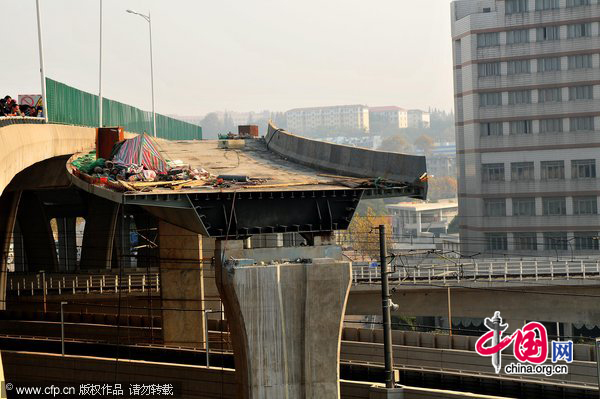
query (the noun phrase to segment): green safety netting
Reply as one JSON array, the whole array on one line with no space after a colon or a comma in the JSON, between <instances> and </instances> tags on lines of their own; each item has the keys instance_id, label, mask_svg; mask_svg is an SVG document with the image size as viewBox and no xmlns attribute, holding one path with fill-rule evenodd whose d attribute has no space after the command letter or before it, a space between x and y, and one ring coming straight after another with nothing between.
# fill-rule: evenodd
<instances>
[{"instance_id":1,"label":"green safety netting","mask_svg":"<svg viewBox=\"0 0 600 399\"><path fill-rule=\"evenodd\" d=\"M97 127L99 123L98 96L85 92L49 78L46 78L46 89L48 121L52 123L68 124L93 127ZM108 99L103 97L103 126L123 126L127 132L153 134L152 113L132 106ZM202 130L200 126L174 119L157 113L156 122L157 137L172 140L187 140L202 139Z\"/></svg>"}]
</instances>

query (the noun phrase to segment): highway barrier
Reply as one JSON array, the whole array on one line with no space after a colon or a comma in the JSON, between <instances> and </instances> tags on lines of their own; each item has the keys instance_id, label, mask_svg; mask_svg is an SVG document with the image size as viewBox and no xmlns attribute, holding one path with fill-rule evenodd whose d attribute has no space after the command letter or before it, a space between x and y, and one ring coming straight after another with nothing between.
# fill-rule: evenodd
<instances>
[{"instance_id":1,"label":"highway barrier","mask_svg":"<svg viewBox=\"0 0 600 399\"><path fill-rule=\"evenodd\" d=\"M48 123L68 124L80 126L99 127L99 109L98 105L99 97L95 95L75 88L46 77ZM144 133L153 134L153 126L152 113L138 108L109 99L103 97L103 126L122 126L127 131L133 133ZM172 140L202 140L202 130L200 126L171 118L160 114L156 114L156 123L157 137Z\"/></svg>"}]
</instances>

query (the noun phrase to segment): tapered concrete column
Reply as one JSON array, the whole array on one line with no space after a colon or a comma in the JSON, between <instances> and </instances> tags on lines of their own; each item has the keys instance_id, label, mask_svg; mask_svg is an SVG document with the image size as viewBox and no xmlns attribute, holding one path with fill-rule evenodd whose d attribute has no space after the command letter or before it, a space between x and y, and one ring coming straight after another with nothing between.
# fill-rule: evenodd
<instances>
[{"instance_id":1,"label":"tapered concrete column","mask_svg":"<svg viewBox=\"0 0 600 399\"><path fill-rule=\"evenodd\" d=\"M27 259L28 272L44 270L49 271L54 271L58 270L58 261L53 233L43 205L35 193L24 191L21 196L17 215L23 239L24 247Z\"/></svg>"},{"instance_id":2,"label":"tapered concrete column","mask_svg":"<svg viewBox=\"0 0 600 399\"><path fill-rule=\"evenodd\" d=\"M16 219L17 211L21 192L5 192L0 197L0 246L1 250L0 257L0 265L1 269L0 274L0 310L6 310L6 305L5 301L6 297L7 265L8 256Z\"/></svg>"},{"instance_id":3,"label":"tapered concrete column","mask_svg":"<svg viewBox=\"0 0 600 399\"><path fill-rule=\"evenodd\" d=\"M233 266L217 264L217 283L225 308L234 349L236 376L240 390L236 397L247 399L276 398L339 398L339 353L342 323L351 280L350 263L335 261L331 259L314 259L312 263L291 263L272 265ZM228 259L234 251L228 250L224 259Z\"/></svg>"},{"instance_id":4,"label":"tapered concrete column","mask_svg":"<svg viewBox=\"0 0 600 399\"><path fill-rule=\"evenodd\" d=\"M202 255L202 236L160 220L159 225L159 241L162 309L163 337L165 345L171 345L193 347L204 347L207 334L204 330L204 293Z\"/></svg>"},{"instance_id":5,"label":"tapered concrete column","mask_svg":"<svg viewBox=\"0 0 600 399\"><path fill-rule=\"evenodd\" d=\"M74 271L77 267L77 253L76 230L76 218L72 217L56 218L58 230L58 242L59 264L59 269L62 271Z\"/></svg>"},{"instance_id":6,"label":"tapered concrete column","mask_svg":"<svg viewBox=\"0 0 600 399\"><path fill-rule=\"evenodd\" d=\"M14 270L17 272L26 272L26 258L24 248L24 243L19 224L17 219L14 225L13 234L13 242L14 264Z\"/></svg>"},{"instance_id":7,"label":"tapered concrete column","mask_svg":"<svg viewBox=\"0 0 600 399\"><path fill-rule=\"evenodd\" d=\"M88 201L88 213L86 221L82 246L80 269L85 270L92 270L107 269L111 267L113 252L113 246L120 204L99 197L90 195Z\"/></svg>"}]
</instances>

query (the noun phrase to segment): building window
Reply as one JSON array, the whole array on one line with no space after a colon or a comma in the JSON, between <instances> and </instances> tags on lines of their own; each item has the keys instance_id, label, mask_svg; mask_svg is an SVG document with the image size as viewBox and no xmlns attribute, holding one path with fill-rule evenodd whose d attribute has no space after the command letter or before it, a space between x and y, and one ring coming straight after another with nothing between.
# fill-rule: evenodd
<instances>
[{"instance_id":1,"label":"building window","mask_svg":"<svg viewBox=\"0 0 600 399\"><path fill-rule=\"evenodd\" d=\"M590 5L590 0L567 0L567 2L566 6L569 7L575 7L579 6Z\"/></svg>"},{"instance_id":2,"label":"building window","mask_svg":"<svg viewBox=\"0 0 600 399\"><path fill-rule=\"evenodd\" d=\"M513 198L512 202L513 208L513 216L535 216L536 214L535 198L531 197L532 198Z\"/></svg>"},{"instance_id":3,"label":"building window","mask_svg":"<svg viewBox=\"0 0 600 399\"><path fill-rule=\"evenodd\" d=\"M574 232L575 250L598 250L599 246L598 233L594 232Z\"/></svg>"},{"instance_id":4,"label":"building window","mask_svg":"<svg viewBox=\"0 0 600 399\"><path fill-rule=\"evenodd\" d=\"M593 196L585 196L581 197L573 197L573 215L592 215L597 214L597 197Z\"/></svg>"},{"instance_id":5,"label":"building window","mask_svg":"<svg viewBox=\"0 0 600 399\"><path fill-rule=\"evenodd\" d=\"M505 13L507 14L520 13L527 12L528 10L528 0L506 0L505 3Z\"/></svg>"},{"instance_id":6,"label":"building window","mask_svg":"<svg viewBox=\"0 0 600 399\"><path fill-rule=\"evenodd\" d=\"M563 124L562 119L544 119L539 121L540 125L540 133L558 133L563 131Z\"/></svg>"},{"instance_id":7,"label":"building window","mask_svg":"<svg viewBox=\"0 0 600 399\"><path fill-rule=\"evenodd\" d=\"M502 97L501 92L494 92L492 93L481 93L480 96L480 107L485 107L498 106L502 105Z\"/></svg>"},{"instance_id":8,"label":"building window","mask_svg":"<svg viewBox=\"0 0 600 399\"><path fill-rule=\"evenodd\" d=\"M562 101L562 92L561 88L551 88L547 89L539 89L538 92L538 102L541 103L554 102L558 102Z\"/></svg>"},{"instance_id":9,"label":"building window","mask_svg":"<svg viewBox=\"0 0 600 399\"><path fill-rule=\"evenodd\" d=\"M536 10L543 10L558 9L559 7L559 0L536 0Z\"/></svg>"},{"instance_id":10,"label":"building window","mask_svg":"<svg viewBox=\"0 0 600 399\"><path fill-rule=\"evenodd\" d=\"M530 120L521 120L519 121L511 121L510 124L510 133L511 135L520 134L532 134L532 121Z\"/></svg>"},{"instance_id":11,"label":"building window","mask_svg":"<svg viewBox=\"0 0 600 399\"><path fill-rule=\"evenodd\" d=\"M566 201L565 197L545 197L542 199L543 211L543 215L548 216L566 215Z\"/></svg>"},{"instance_id":12,"label":"building window","mask_svg":"<svg viewBox=\"0 0 600 399\"><path fill-rule=\"evenodd\" d=\"M570 132L581 131L590 131L594 130L594 117L578 117L569 119L570 125Z\"/></svg>"},{"instance_id":13,"label":"building window","mask_svg":"<svg viewBox=\"0 0 600 399\"><path fill-rule=\"evenodd\" d=\"M478 64L478 71L479 77L496 76L500 76L500 63L498 62L493 62L491 63L482 63Z\"/></svg>"},{"instance_id":14,"label":"building window","mask_svg":"<svg viewBox=\"0 0 600 399\"><path fill-rule=\"evenodd\" d=\"M521 91L512 91L508 92L508 103L511 105L526 104L530 104L531 102L531 90L523 90Z\"/></svg>"},{"instance_id":15,"label":"building window","mask_svg":"<svg viewBox=\"0 0 600 399\"><path fill-rule=\"evenodd\" d=\"M480 135L483 136L502 136L503 134L503 124L500 122L490 122L486 123L480 123Z\"/></svg>"},{"instance_id":16,"label":"building window","mask_svg":"<svg viewBox=\"0 0 600 399\"><path fill-rule=\"evenodd\" d=\"M537 234L534 232L525 232L521 233L513 233L515 250L537 250Z\"/></svg>"},{"instance_id":17,"label":"building window","mask_svg":"<svg viewBox=\"0 0 600 399\"><path fill-rule=\"evenodd\" d=\"M589 85L591 86L581 86L569 87L569 99L572 100L589 100L593 99L593 86Z\"/></svg>"},{"instance_id":18,"label":"building window","mask_svg":"<svg viewBox=\"0 0 600 399\"><path fill-rule=\"evenodd\" d=\"M504 198L496 198L492 199L484 199L484 208L485 216L496 217L506 216L506 202Z\"/></svg>"},{"instance_id":19,"label":"building window","mask_svg":"<svg viewBox=\"0 0 600 399\"><path fill-rule=\"evenodd\" d=\"M567 250L568 243L567 238L567 234L559 232L547 232L543 234L544 240L544 245L546 250Z\"/></svg>"},{"instance_id":20,"label":"building window","mask_svg":"<svg viewBox=\"0 0 600 399\"><path fill-rule=\"evenodd\" d=\"M564 161L541 161L541 178L544 180L551 180L564 179Z\"/></svg>"},{"instance_id":21,"label":"building window","mask_svg":"<svg viewBox=\"0 0 600 399\"><path fill-rule=\"evenodd\" d=\"M568 57L568 61L569 69L580 69L591 68L593 67L592 62L592 56L591 54L588 54L584 55L578 55L570 56Z\"/></svg>"},{"instance_id":22,"label":"building window","mask_svg":"<svg viewBox=\"0 0 600 399\"><path fill-rule=\"evenodd\" d=\"M534 162L518 162L516 163L511 163L511 181L528 181L534 179Z\"/></svg>"},{"instance_id":23,"label":"building window","mask_svg":"<svg viewBox=\"0 0 600 399\"><path fill-rule=\"evenodd\" d=\"M595 159L589 159L585 160L572 160L571 162L572 178L575 179L596 178L596 167L595 163L596 163Z\"/></svg>"},{"instance_id":24,"label":"building window","mask_svg":"<svg viewBox=\"0 0 600 399\"><path fill-rule=\"evenodd\" d=\"M583 24L572 24L567 26L568 38L572 38L589 37L591 36L591 24L589 23L585 23Z\"/></svg>"},{"instance_id":25,"label":"building window","mask_svg":"<svg viewBox=\"0 0 600 399\"><path fill-rule=\"evenodd\" d=\"M486 250L496 251L501 250L499 251L507 250L508 247L507 242L507 233L485 233Z\"/></svg>"},{"instance_id":26,"label":"building window","mask_svg":"<svg viewBox=\"0 0 600 399\"><path fill-rule=\"evenodd\" d=\"M530 60L516 60L514 61L508 61L507 64L507 74L510 75L530 73Z\"/></svg>"},{"instance_id":27,"label":"building window","mask_svg":"<svg viewBox=\"0 0 600 399\"><path fill-rule=\"evenodd\" d=\"M483 181L505 181L504 172L504 164L499 163L497 164L482 164L482 177Z\"/></svg>"},{"instance_id":28,"label":"building window","mask_svg":"<svg viewBox=\"0 0 600 399\"><path fill-rule=\"evenodd\" d=\"M559 57L550 57L546 58L542 58L537 60L537 64L538 72L544 72L559 71L561 68L561 62Z\"/></svg>"},{"instance_id":29,"label":"building window","mask_svg":"<svg viewBox=\"0 0 600 399\"><path fill-rule=\"evenodd\" d=\"M559 40L560 38L560 31L559 26L549 26L545 27L537 28L537 41L544 41Z\"/></svg>"},{"instance_id":30,"label":"building window","mask_svg":"<svg viewBox=\"0 0 600 399\"><path fill-rule=\"evenodd\" d=\"M508 31L506 32L506 36L507 44L511 44L528 43L529 41L529 30L527 29L522 29L520 30L514 30Z\"/></svg>"},{"instance_id":31,"label":"building window","mask_svg":"<svg viewBox=\"0 0 600 399\"><path fill-rule=\"evenodd\" d=\"M498 46L499 44L499 33L495 32L491 33L483 33L477 34L477 41L478 47L487 47Z\"/></svg>"}]
</instances>

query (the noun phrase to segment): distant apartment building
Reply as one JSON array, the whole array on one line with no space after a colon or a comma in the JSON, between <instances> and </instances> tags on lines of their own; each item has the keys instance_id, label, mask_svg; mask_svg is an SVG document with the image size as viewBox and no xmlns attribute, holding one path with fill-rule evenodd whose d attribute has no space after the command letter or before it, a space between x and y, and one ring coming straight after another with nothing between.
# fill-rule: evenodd
<instances>
[{"instance_id":1,"label":"distant apartment building","mask_svg":"<svg viewBox=\"0 0 600 399\"><path fill-rule=\"evenodd\" d=\"M430 117L430 112L415 109L407 111L407 124L409 128L431 128Z\"/></svg>"},{"instance_id":2,"label":"distant apartment building","mask_svg":"<svg viewBox=\"0 0 600 399\"><path fill-rule=\"evenodd\" d=\"M440 177L448 176L453 177L457 177L456 160L456 145L452 142L436 142L427 155L427 171L429 175ZM421 148L416 148L414 153L418 155L426 155Z\"/></svg>"},{"instance_id":3,"label":"distant apartment building","mask_svg":"<svg viewBox=\"0 0 600 399\"><path fill-rule=\"evenodd\" d=\"M404 237L410 236L419 237L425 235L439 236L448 233L448 226L458 214L458 203L456 199L450 199L446 200L441 200L435 203L403 202L386 206L392 218L392 231L395 236Z\"/></svg>"},{"instance_id":4,"label":"distant apartment building","mask_svg":"<svg viewBox=\"0 0 600 399\"><path fill-rule=\"evenodd\" d=\"M369 132L369 110L367 106L363 105L343 105L341 106L313 107L314 108L298 108L287 111L286 114L287 130L293 133L299 133L330 129L342 129L357 130L365 132Z\"/></svg>"},{"instance_id":5,"label":"distant apartment building","mask_svg":"<svg viewBox=\"0 0 600 399\"><path fill-rule=\"evenodd\" d=\"M384 129L388 128L401 129L408 127L408 115L407 110L396 106L383 106L379 107L369 107L369 122L371 130L375 131L378 129Z\"/></svg>"},{"instance_id":6,"label":"distant apartment building","mask_svg":"<svg viewBox=\"0 0 600 399\"><path fill-rule=\"evenodd\" d=\"M456 177L456 155L436 154L431 154L433 155L428 155L426 160L427 164L427 170L428 174L437 177Z\"/></svg>"},{"instance_id":7,"label":"distant apartment building","mask_svg":"<svg viewBox=\"0 0 600 399\"><path fill-rule=\"evenodd\" d=\"M463 252L480 252L491 256L499 253L549 255L557 253L599 254L600 219L598 208L600 185L596 170L600 154L600 47L599 31L600 7L597 0L462 0L451 3L459 190L460 240Z\"/></svg>"}]
</instances>

